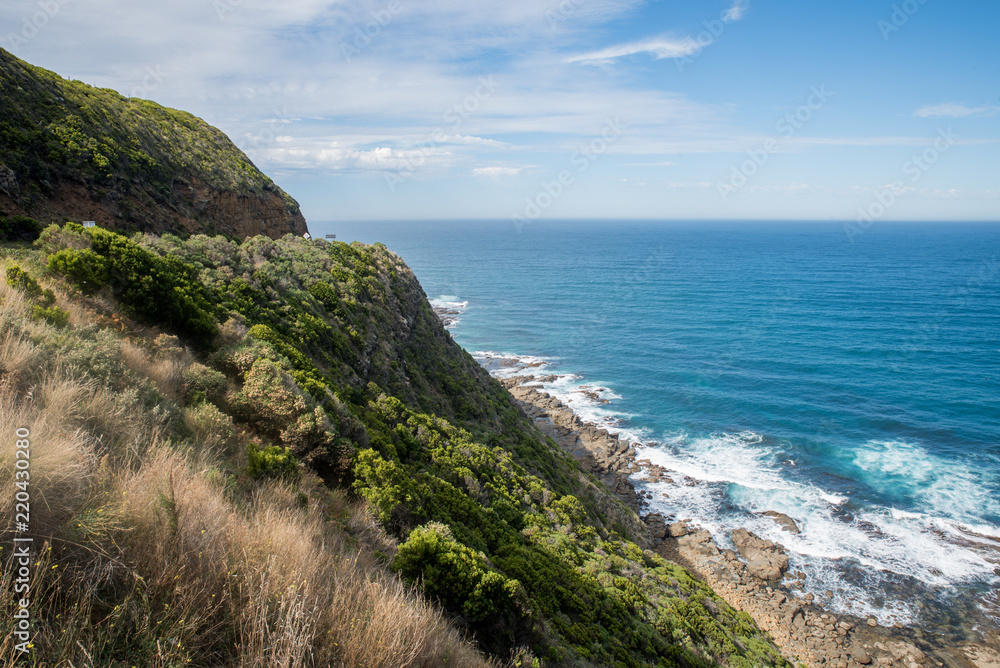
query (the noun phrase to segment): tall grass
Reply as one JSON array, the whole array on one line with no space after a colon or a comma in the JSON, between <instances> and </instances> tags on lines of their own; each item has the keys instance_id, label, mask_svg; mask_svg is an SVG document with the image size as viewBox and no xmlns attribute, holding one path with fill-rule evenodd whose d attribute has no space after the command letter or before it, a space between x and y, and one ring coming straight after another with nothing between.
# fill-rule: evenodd
<instances>
[{"instance_id":1,"label":"tall grass","mask_svg":"<svg viewBox=\"0 0 1000 668\"><path fill-rule=\"evenodd\" d=\"M27 666L213 666L280 667L332 666L378 668L496 665L479 655L441 613L393 576L371 554L392 544L367 518L367 508L341 500L337 510L350 516L334 524L319 490L304 509L300 490L283 483L258 484L218 472L233 469L204 417L186 415L189 429L181 435L165 409L140 399L142 387L154 386L167 404L181 400L183 371L194 359L182 349L167 356L119 338L86 338L86 310L73 310L74 331L58 330L30 318L29 307L18 291L0 284L0 504L2 537L0 592L0 665L12 665L19 657L13 635L14 571L9 548L13 525L15 429L26 426L31 432L31 534L35 539L31 599L33 646ZM106 379L92 369L126 369ZM108 357L79 363L81 354Z\"/></svg>"}]
</instances>

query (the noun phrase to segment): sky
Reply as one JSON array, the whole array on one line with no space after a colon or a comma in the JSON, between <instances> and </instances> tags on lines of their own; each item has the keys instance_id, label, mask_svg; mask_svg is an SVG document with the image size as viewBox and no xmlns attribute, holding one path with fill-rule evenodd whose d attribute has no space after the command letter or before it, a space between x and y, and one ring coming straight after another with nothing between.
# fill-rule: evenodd
<instances>
[{"instance_id":1,"label":"sky","mask_svg":"<svg viewBox=\"0 0 1000 668\"><path fill-rule=\"evenodd\" d=\"M863 227L880 220L1000 220L1000 5L993 0L512 0L486 3L473 0L170 0L5 0L0 9L0 46L28 61L68 77L192 112L226 132L254 163L299 201L308 220L512 219L518 225L550 219L772 219L852 221Z\"/></svg>"}]
</instances>

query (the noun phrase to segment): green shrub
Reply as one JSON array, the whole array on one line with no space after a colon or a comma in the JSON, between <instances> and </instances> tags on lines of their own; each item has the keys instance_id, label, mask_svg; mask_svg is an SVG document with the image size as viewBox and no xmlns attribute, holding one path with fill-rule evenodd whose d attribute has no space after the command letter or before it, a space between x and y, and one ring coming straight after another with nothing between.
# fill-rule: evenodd
<instances>
[{"instance_id":1,"label":"green shrub","mask_svg":"<svg viewBox=\"0 0 1000 668\"><path fill-rule=\"evenodd\" d=\"M200 347L207 347L218 332L208 292L199 280L196 269L173 256L161 257L122 235L99 228L93 228L86 231L91 240L92 249L65 248L49 256L49 268L70 278L86 292L92 292L106 283L110 285L114 294L134 317L145 322L171 327ZM76 234L78 227L68 223L63 230ZM46 231L45 238L50 241L58 237L58 233Z\"/></svg>"},{"instance_id":2,"label":"green shrub","mask_svg":"<svg viewBox=\"0 0 1000 668\"><path fill-rule=\"evenodd\" d=\"M34 305L32 311L33 318L37 320L44 320L58 328L63 328L68 324L70 315L67 311L62 309L57 306L52 306L47 308L39 305Z\"/></svg>"},{"instance_id":3,"label":"green shrub","mask_svg":"<svg viewBox=\"0 0 1000 668\"><path fill-rule=\"evenodd\" d=\"M74 250L64 249L48 257L48 270L64 275L82 291L86 294L92 294L105 285L108 279L108 263L104 258L89 249Z\"/></svg>"},{"instance_id":4,"label":"green shrub","mask_svg":"<svg viewBox=\"0 0 1000 668\"><path fill-rule=\"evenodd\" d=\"M296 421L299 416L307 410L305 399L295 391L293 382L277 363L269 359L263 358L255 361L247 374L243 389L234 399L233 407L238 418L252 425L277 440L283 430Z\"/></svg>"},{"instance_id":5,"label":"green shrub","mask_svg":"<svg viewBox=\"0 0 1000 668\"><path fill-rule=\"evenodd\" d=\"M255 478L279 478L294 479L298 477L297 461L288 448L273 445L267 446L259 446L251 442L247 449L249 475Z\"/></svg>"},{"instance_id":6,"label":"green shrub","mask_svg":"<svg viewBox=\"0 0 1000 668\"><path fill-rule=\"evenodd\" d=\"M484 555L456 541L447 525L435 522L413 529L406 541L400 546L392 566L405 579L411 582L421 581L425 593L438 601L448 610L475 621L504 619L513 620L523 615L526 596L520 582L507 578L489 566Z\"/></svg>"},{"instance_id":7,"label":"green shrub","mask_svg":"<svg viewBox=\"0 0 1000 668\"><path fill-rule=\"evenodd\" d=\"M21 215L13 215L15 216L5 217L0 216L0 241L7 242L31 242L38 238L43 229L41 224L29 217Z\"/></svg>"},{"instance_id":8,"label":"green shrub","mask_svg":"<svg viewBox=\"0 0 1000 668\"><path fill-rule=\"evenodd\" d=\"M193 405L208 401L214 403L219 403L224 397L228 387L228 382L224 374L199 363L194 363L182 372L186 386L185 401Z\"/></svg>"},{"instance_id":9,"label":"green shrub","mask_svg":"<svg viewBox=\"0 0 1000 668\"><path fill-rule=\"evenodd\" d=\"M20 266L15 265L7 268L6 273L6 284L24 292L31 298L37 298L43 294L42 288L29 274L20 268Z\"/></svg>"},{"instance_id":10,"label":"green shrub","mask_svg":"<svg viewBox=\"0 0 1000 668\"><path fill-rule=\"evenodd\" d=\"M196 440L210 447L221 446L225 451L233 442L237 433L231 417L223 413L213 404L206 402L185 409L184 423L192 433Z\"/></svg>"}]
</instances>

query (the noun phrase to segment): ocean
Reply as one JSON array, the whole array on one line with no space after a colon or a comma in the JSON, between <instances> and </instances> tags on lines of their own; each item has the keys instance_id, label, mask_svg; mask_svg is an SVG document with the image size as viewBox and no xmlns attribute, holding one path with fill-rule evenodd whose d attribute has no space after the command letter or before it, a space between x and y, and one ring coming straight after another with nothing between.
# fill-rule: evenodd
<instances>
[{"instance_id":1,"label":"ocean","mask_svg":"<svg viewBox=\"0 0 1000 668\"><path fill-rule=\"evenodd\" d=\"M432 302L454 311L453 339L483 362L500 357L510 360L500 373L551 375L545 387L591 421L628 434L639 443L640 456L671 470L672 482L650 484L635 476L637 486L652 493L649 509L708 528L724 544L733 529L743 526L788 548L793 570L806 573L806 590L833 611L929 629L957 637L1000 629L1000 285L1000 224L881 223L852 236L838 223L538 221L519 229L509 222L313 223L314 234L336 233L341 241L384 242L412 267ZM761 513L772 510L791 515L802 531L793 536Z\"/></svg>"}]
</instances>

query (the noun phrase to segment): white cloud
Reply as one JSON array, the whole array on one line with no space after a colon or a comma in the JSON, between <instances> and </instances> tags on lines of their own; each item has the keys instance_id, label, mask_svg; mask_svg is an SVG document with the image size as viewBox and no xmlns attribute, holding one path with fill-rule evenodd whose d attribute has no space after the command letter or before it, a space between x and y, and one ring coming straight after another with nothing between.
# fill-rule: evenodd
<instances>
[{"instance_id":1,"label":"white cloud","mask_svg":"<svg viewBox=\"0 0 1000 668\"><path fill-rule=\"evenodd\" d=\"M960 103L946 103L942 104L925 106L914 111L913 116L921 118L960 118L974 116L990 116L995 115L1000 111L1000 107L992 106L970 107Z\"/></svg>"},{"instance_id":2,"label":"white cloud","mask_svg":"<svg viewBox=\"0 0 1000 668\"><path fill-rule=\"evenodd\" d=\"M732 6L725 11L722 17L722 20L728 22L734 22L742 20L745 16L749 6L749 0L735 0Z\"/></svg>"},{"instance_id":3,"label":"white cloud","mask_svg":"<svg viewBox=\"0 0 1000 668\"><path fill-rule=\"evenodd\" d=\"M710 36L700 41L690 36L675 38L660 36L643 40L616 45L566 58L563 63L578 63L602 65L607 64L618 58L644 53L648 53L657 60L668 58L684 58L695 54L705 47L714 42L714 38ZM744 18L749 7L749 0L734 0L733 4L721 14L721 20L727 23L737 22Z\"/></svg>"},{"instance_id":4,"label":"white cloud","mask_svg":"<svg viewBox=\"0 0 1000 668\"><path fill-rule=\"evenodd\" d=\"M473 168L472 175L480 177L487 177L495 180L499 180L506 177L508 178L520 175L526 168L522 167L489 166L489 167Z\"/></svg>"},{"instance_id":5,"label":"white cloud","mask_svg":"<svg viewBox=\"0 0 1000 668\"><path fill-rule=\"evenodd\" d=\"M667 161L662 162L640 163L625 163L624 167L625 166L636 167L665 167L674 166L678 163Z\"/></svg>"},{"instance_id":6,"label":"white cloud","mask_svg":"<svg viewBox=\"0 0 1000 668\"><path fill-rule=\"evenodd\" d=\"M564 59L565 63L606 64L617 58L643 53L650 53L655 59L674 58L681 58L698 52L701 48L697 41L690 37L678 39L671 39L663 37L658 37L650 39L613 46L603 49L574 56Z\"/></svg>"},{"instance_id":7,"label":"white cloud","mask_svg":"<svg viewBox=\"0 0 1000 668\"><path fill-rule=\"evenodd\" d=\"M338 142L319 142L297 141L292 145L285 141L279 146L272 146L262 150L261 155L273 167L281 169L296 169L319 170L334 172L382 172L415 171L452 166L456 161L455 154L445 149L434 147L405 150L384 146L366 149L342 145Z\"/></svg>"}]
</instances>

